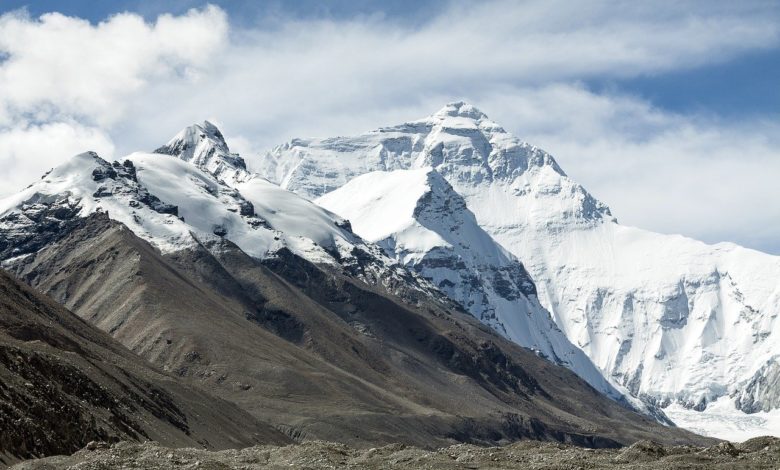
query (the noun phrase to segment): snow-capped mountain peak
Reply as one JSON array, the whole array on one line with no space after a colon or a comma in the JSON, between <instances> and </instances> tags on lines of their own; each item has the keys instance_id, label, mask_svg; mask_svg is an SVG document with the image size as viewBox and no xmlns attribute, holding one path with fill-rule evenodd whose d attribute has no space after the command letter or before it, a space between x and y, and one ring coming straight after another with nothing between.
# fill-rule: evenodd
<instances>
[{"instance_id":1,"label":"snow-capped mountain peak","mask_svg":"<svg viewBox=\"0 0 780 470\"><path fill-rule=\"evenodd\" d=\"M584 227L615 220L608 207L567 176L550 154L515 137L474 107L458 101L425 118L379 129L359 136L309 140L295 139L263 155L258 162L259 172L268 179L307 198L314 199L343 185L356 176L367 172L433 167L467 200L472 211L482 218L479 223L495 227L495 231L508 231L506 214L511 214L511 225L542 227L553 232L563 228Z\"/></svg>"},{"instance_id":2,"label":"snow-capped mountain peak","mask_svg":"<svg viewBox=\"0 0 780 470\"><path fill-rule=\"evenodd\" d=\"M447 103L443 108L431 115L433 117L443 119L447 117L458 117L467 118L475 121L488 120L487 115L472 105L463 101Z\"/></svg>"},{"instance_id":3,"label":"snow-capped mountain peak","mask_svg":"<svg viewBox=\"0 0 780 470\"><path fill-rule=\"evenodd\" d=\"M365 239L374 242L383 241L389 251L403 263L418 262L433 248L444 248L457 251L460 256L467 256L471 262L479 257L487 263L509 255L479 228L473 215L467 208L464 200L438 172L429 166L419 169L369 173L356 178L343 187L316 200L319 205L349 219L354 230Z\"/></svg>"},{"instance_id":4,"label":"snow-capped mountain peak","mask_svg":"<svg viewBox=\"0 0 780 470\"><path fill-rule=\"evenodd\" d=\"M343 250L348 253L353 247L364 244L349 229L345 221L310 202L259 177L253 178L237 187L229 184L190 161L161 154L135 153L127 156L122 163L105 161L92 151L74 156L19 193L0 201L0 230L6 238L16 240L7 247L18 251L24 240L37 241L19 253L2 253L4 258L24 255L35 251L39 243L46 243L47 239L38 237L43 227L52 229L51 237L64 232L72 221L98 211L108 212L110 218L123 223L140 237L150 242L165 254L192 247L195 243L227 238L255 258L266 258L284 247L315 263L336 264L333 253Z\"/></svg>"},{"instance_id":5,"label":"snow-capped mountain peak","mask_svg":"<svg viewBox=\"0 0 780 470\"><path fill-rule=\"evenodd\" d=\"M349 186L349 182L366 173L431 167L449 183L475 217L479 227L520 260L534 280L540 301L572 343L581 348L607 376L628 388L636 396L647 396L664 406L673 403L701 410L717 399L736 400L745 410L764 410L777 406L777 391L765 391L776 375L770 364L780 352L778 321L780 309L780 258L728 244L708 245L680 236L662 235L618 224L608 207L568 176L548 153L521 141L466 103L453 103L425 118L355 136L305 141L305 145L295 140L261 156L259 168L266 177L306 197L334 201L330 193ZM342 195L349 207L359 206L363 194ZM353 216L334 205L327 206L349 218ZM358 221L352 220L358 233L362 232Z\"/></svg>"},{"instance_id":6,"label":"snow-capped mountain peak","mask_svg":"<svg viewBox=\"0 0 780 470\"><path fill-rule=\"evenodd\" d=\"M170 155L191 163L218 178L226 180L240 180L248 175L245 160L237 154L231 152L220 130L208 120L201 123L194 124L183 129L172 138L168 143L156 149L154 153Z\"/></svg>"}]
</instances>

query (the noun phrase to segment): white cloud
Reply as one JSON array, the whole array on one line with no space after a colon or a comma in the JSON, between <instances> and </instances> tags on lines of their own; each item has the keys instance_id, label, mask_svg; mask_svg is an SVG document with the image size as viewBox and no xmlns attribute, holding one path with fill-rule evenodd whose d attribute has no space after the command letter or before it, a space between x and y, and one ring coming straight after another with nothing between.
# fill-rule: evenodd
<instances>
[{"instance_id":1,"label":"white cloud","mask_svg":"<svg viewBox=\"0 0 780 470\"><path fill-rule=\"evenodd\" d=\"M113 142L118 155L140 149L153 149L190 122L216 117L237 150L257 152L295 136L349 134L426 115L453 99L468 98L509 129L556 154L565 169L613 207L622 221L657 230L679 232L711 239L722 237L763 246L743 224L756 223L766 211L780 215L780 203L771 203L757 190L743 190L738 185L758 186L776 166L777 123L737 125L664 112L637 98L591 93L576 83L593 77L616 78L656 74L725 61L746 52L779 47L780 25L777 8L761 3L708 2L708 7L686 2L579 2L534 0L523 2L454 2L429 21L412 26L378 17L302 21L282 18L269 29L229 29L225 13L213 6L178 16L163 15L151 25L132 13L114 16L97 25L53 13L36 20L17 13L0 16L0 51L9 55L0 65L0 144L14 136L15 170L0 177L0 196L35 168L38 173L54 162L42 158L43 141L53 148L68 139L42 138L41 129L58 122L84 133L85 145L74 152ZM766 239L780 239L780 228L763 224ZM71 153L70 144L46 155ZM728 176L731 184L716 184ZM26 122L50 123L31 127Z\"/></svg>"},{"instance_id":2,"label":"white cloud","mask_svg":"<svg viewBox=\"0 0 780 470\"><path fill-rule=\"evenodd\" d=\"M205 65L213 52L221 46L228 29L225 13L213 6L202 10L193 10L180 17L161 15L154 24L146 24L141 17L133 14L118 14L94 26L85 20L51 13L34 20L21 11L0 16L0 50L9 55L0 67L0 123L7 124L22 115L32 115L38 120L49 120L64 117L75 117L101 125L111 124L123 117L127 101L139 93L148 82L196 73L197 68Z\"/></svg>"},{"instance_id":3,"label":"white cloud","mask_svg":"<svg viewBox=\"0 0 780 470\"><path fill-rule=\"evenodd\" d=\"M0 192L7 194L16 192L41 177L43 172L61 163L64 159L87 150L92 150L108 158L113 157L114 147L109 137L99 129L85 127L75 123L57 123L26 126L7 129L0 133L0 166L3 170L0 182Z\"/></svg>"}]
</instances>

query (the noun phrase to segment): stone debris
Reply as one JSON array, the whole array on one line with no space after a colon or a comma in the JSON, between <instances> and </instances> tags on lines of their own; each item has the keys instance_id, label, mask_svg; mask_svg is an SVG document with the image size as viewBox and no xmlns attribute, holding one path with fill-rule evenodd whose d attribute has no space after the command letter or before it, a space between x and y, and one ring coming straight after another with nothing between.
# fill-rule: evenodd
<instances>
[{"instance_id":1,"label":"stone debris","mask_svg":"<svg viewBox=\"0 0 780 470\"><path fill-rule=\"evenodd\" d=\"M94 441L72 456L48 458L24 462L12 468L22 470L46 470L61 469L96 470L120 468L137 470L158 469L340 469L547 469L565 470L590 469L780 469L780 438L759 437L737 445L725 442L706 448L690 446L663 446L651 441L641 441L621 449L593 449L533 441L523 441L500 447L483 447L467 444L459 444L435 450L426 450L397 444L367 449L354 449L342 444L316 441L284 446L257 446L243 449L214 452L200 449L168 449L151 442L139 443L122 442L111 445Z\"/></svg>"}]
</instances>

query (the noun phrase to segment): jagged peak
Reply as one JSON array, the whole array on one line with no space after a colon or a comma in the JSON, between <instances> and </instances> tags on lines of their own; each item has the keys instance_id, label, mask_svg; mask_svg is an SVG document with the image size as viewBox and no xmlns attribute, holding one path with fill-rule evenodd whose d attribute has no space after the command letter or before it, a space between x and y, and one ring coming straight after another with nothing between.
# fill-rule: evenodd
<instances>
[{"instance_id":1,"label":"jagged peak","mask_svg":"<svg viewBox=\"0 0 780 470\"><path fill-rule=\"evenodd\" d=\"M205 119L202 123L191 126L201 131L200 138L207 138L213 141L220 147L225 149L225 151L230 151L223 135L219 129L216 125Z\"/></svg>"},{"instance_id":2,"label":"jagged peak","mask_svg":"<svg viewBox=\"0 0 780 470\"><path fill-rule=\"evenodd\" d=\"M246 162L237 154L231 153L222 133L216 125L206 119L205 121L188 126L175 135L169 142L155 150L154 153L170 155L191 163L219 178L229 174L235 177L246 172Z\"/></svg>"},{"instance_id":3,"label":"jagged peak","mask_svg":"<svg viewBox=\"0 0 780 470\"><path fill-rule=\"evenodd\" d=\"M425 178L427 189L420 199L416 208L416 212L423 210L423 206L426 206L433 202L437 204L443 203L450 209L455 209L459 211L467 210L465 200L453 187L443 174L433 167L428 167L423 169L425 172Z\"/></svg>"},{"instance_id":4,"label":"jagged peak","mask_svg":"<svg viewBox=\"0 0 780 470\"><path fill-rule=\"evenodd\" d=\"M186 151L187 149L194 148L205 141L225 153L229 153L229 148L221 132L218 127L209 121L206 120L200 123L196 123L186 127L180 131L164 145L157 149L154 153L162 153L174 155L171 151Z\"/></svg>"},{"instance_id":5,"label":"jagged peak","mask_svg":"<svg viewBox=\"0 0 780 470\"><path fill-rule=\"evenodd\" d=\"M432 115L432 117L460 117L472 119L476 121L489 119L487 115L474 106L463 101L458 101L449 103Z\"/></svg>"},{"instance_id":6,"label":"jagged peak","mask_svg":"<svg viewBox=\"0 0 780 470\"><path fill-rule=\"evenodd\" d=\"M426 183L430 192L433 192L444 195L451 195L458 198L462 198L457 194L451 185L441 173L432 167L425 167L420 170L425 174Z\"/></svg>"}]
</instances>

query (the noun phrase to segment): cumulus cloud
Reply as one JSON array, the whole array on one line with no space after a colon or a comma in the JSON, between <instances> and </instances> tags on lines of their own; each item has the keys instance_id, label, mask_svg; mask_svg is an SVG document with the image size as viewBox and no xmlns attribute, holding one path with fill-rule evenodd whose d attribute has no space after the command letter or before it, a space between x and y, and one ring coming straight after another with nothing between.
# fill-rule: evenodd
<instances>
[{"instance_id":1,"label":"cumulus cloud","mask_svg":"<svg viewBox=\"0 0 780 470\"><path fill-rule=\"evenodd\" d=\"M738 187L765 179L767 174L752 176L761 167L775 169L777 123L748 123L741 127L700 116L671 114L635 97L588 91L580 81L596 78L614 79L658 74L726 61L747 52L779 47L780 27L777 9L766 3L709 2L707 8L689 2L569 2L562 0L470 3L456 0L426 21L405 22L374 16L339 19L278 18L255 28L230 27L226 13L213 5L178 16L163 15L151 23L134 14L119 14L97 24L53 13L36 19L19 12L0 16L0 142L13 142L15 170L0 177L0 195L9 193L29 171L46 169L59 158L97 145L118 156L136 150L153 149L190 122L216 118L235 149L251 155L293 137L349 134L428 115L450 100L466 98L522 137L556 154L565 169L608 203L623 221L648 228L715 239L722 237L762 246L762 241L748 240L748 230L728 230L729 219L754 224L762 212L750 209L762 195ZM84 147L76 150L43 132L56 125L73 128L73 136L84 135ZM765 225L767 236L780 239L780 228ZM45 160L37 136L50 146ZM731 175L729 186L712 183ZM29 158L21 160L26 143L30 143ZM0 153L0 164L11 165L9 158Z\"/></svg>"},{"instance_id":2,"label":"cumulus cloud","mask_svg":"<svg viewBox=\"0 0 780 470\"><path fill-rule=\"evenodd\" d=\"M6 124L22 115L32 116L39 121L57 119L66 116L101 125L113 124L123 116L127 100L139 92L148 82L196 74L199 67L205 65L213 52L221 46L226 36L227 22L225 12L215 7L208 7L202 10L193 10L182 16L161 15L154 24L145 23L141 17L128 13L116 15L96 25L84 20L55 13L46 14L37 19L30 18L23 11L6 14L0 17L0 48L7 56L0 69L0 123Z\"/></svg>"}]
</instances>

